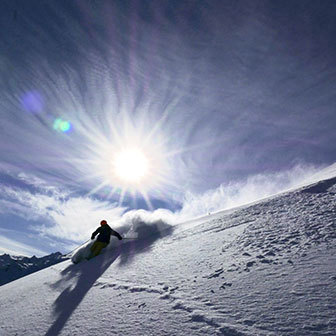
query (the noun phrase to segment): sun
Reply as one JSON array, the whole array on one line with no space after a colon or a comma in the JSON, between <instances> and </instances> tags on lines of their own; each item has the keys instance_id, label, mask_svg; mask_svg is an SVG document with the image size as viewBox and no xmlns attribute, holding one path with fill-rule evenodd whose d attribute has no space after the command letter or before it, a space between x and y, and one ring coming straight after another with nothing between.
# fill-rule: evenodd
<instances>
[{"instance_id":1,"label":"sun","mask_svg":"<svg viewBox=\"0 0 336 336\"><path fill-rule=\"evenodd\" d=\"M114 175L122 182L125 184L138 184L142 182L149 173L149 161L145 155L140 149L136 148L128 148L122 150L115 155L112 162L113 170Z\"/></svg>"},{"instance_id":2,"label":"sun","mask_svg":"<svg viewBox=\"0 0 336 336\"><path fill-rule=\"evenodd\" d=\"M172 157L176 151L168 151L168 147L170 139L166 137L164 132L160 130L161 122L153 124L145 119L141 119L134 125L135 120L129 120L124 114L120 120L111 120L107 125L108 129L107 133L95 130L85 135L89 137L89 143L90 155L85 160L85 165L89 167L88 170L92 174L86 174L84 180L89 179L95 181L95 186L89 191L89 195L96 194L106 199L117 200L120 206L132 200L132 206L138 206L137 200L143 199L150 210L154 208L150 199L157 199L163 195L165 191L175 188L172 181L173 162ZM117 121L119 126L115 125Z\"/></svg>"}]
</instances>

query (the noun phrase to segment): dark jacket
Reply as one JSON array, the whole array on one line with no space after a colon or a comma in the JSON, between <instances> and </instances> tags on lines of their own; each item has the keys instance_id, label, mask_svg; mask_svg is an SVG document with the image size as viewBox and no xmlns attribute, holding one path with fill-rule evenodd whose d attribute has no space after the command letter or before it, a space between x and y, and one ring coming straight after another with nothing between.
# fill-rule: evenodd
<instances>
[{"instance_id":1,"label":"dark jacket","mask_svg":"<svg viewBox=\"0 0 336 336\"><path fill-rule=\"evenodd\" d=\"M92 233L91 239L94 239L97 234L99 234L97 238L97 241L102 242L104 242L108 244L110 241L110 236L112 235L116 236L120 241L122 238L119 233L115 231L107 224L104 225L100 226L96 231Z\"/></svg>"}]
</instances>

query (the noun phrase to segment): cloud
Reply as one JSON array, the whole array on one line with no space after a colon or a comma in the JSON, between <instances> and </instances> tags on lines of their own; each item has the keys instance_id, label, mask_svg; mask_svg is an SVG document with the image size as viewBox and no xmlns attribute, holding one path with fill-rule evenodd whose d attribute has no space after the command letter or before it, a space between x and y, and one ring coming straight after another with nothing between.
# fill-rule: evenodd
<instances>
[{"instance_id":1,"label":"cloud","mask_svg":"<svg viewBox=\"0 0 336 336\"><path fill-rule=\"evenodd\" d=\"M30 222L35 222L29 227L34 231L40 234L79 242L86 238L92 230L103 218L112 222L121 216L125 209L109 202L95 199L88 197L82 196L73 197L63 191L56 189L49 189L47 193L43 193L47 189L43 188L38 192L33 192L14 187L3 186L0 201L0 212L3 214L12 214L23 218Z\"/></svg>"},{"instance_id":2,"label":"cloud","mask_svg":"<svg viewBox=\"0 0 336 336\"><path fill-rule=\"evenodd\" d=\"M14 214L33 222L29 228L48 239L57 238L79 243L85 241L99 224L100 220L105 219L114 227L120 230L122 234L130 235L134 233L139 234L139 230L143 233L142 227L149 229L155 226L159 231L171 226L196 217L250 203L301 185L307 181L311 182L327 175L319 173L322 168L306 165L298 165L293 168L284 172L265 174L259 174L248 177L245 181L241 182L226 184L200 194L196 194L186 191L182 209L175 212L165 209L159 209L154 211L136 210L126 211L127 209L110 202L92 198L88 196L73 196L57 189L50 189L46 194L46 189L42 188L39 193L35 193L17 188L4 186L0 200L1 212ZM323 172L335 170L330 168Z\"/></svg>"},{"instance_id":3,"label":"cloud","mask_svg":"<svg viewBox=\"0 0 336 336\"><path fill-rule=\"evenodd\" d=\"M0 236L0 253L5 253L14 255L18 255L31 256L31 255L42 256L47 254L46 252L29 245L22 243L12 239L9 239L3 236Z\"/></svg>"},{"instance_id":4,"label":"cloud","mask_svg":"<svg viewBox=\"0 0 336 336\"><path fill-rule=\"evenodd\" d=\"M2 161L43 177L50 182L93 190L111 179L108 159L120 144L124 145L125 133L140 134L133 140L142 145L148 137L153 140L149 147L163 143L164 152L177 154L155 169L155 176L163 174L153 190L161 188L164 195L172 197L189 187L202 192L223 182L255 174L267 168L287 167L298 157L317 162L329 162L335 145L334 118L334 81L328 71L333 69L333 55L328 48L333 40L333 29L327 29L321 39L318 33L320 27L316 26L315 34L305 34L311 22L307 19L276 15L277 11L287 9L264 5L228 6L224 2L182 10L169 2L163 5L151 4L147 12L154 14L144 19L141 11L110 3L94 9L89 5L74 6L71 12L62 3L54 4L44 20L40 21L40 8L28 12L25 3L20 4L21 11L30 13L23 22L16 22L16 30L9 29L3 41L1 59L2 81L1 102L4 115L1 120L0 147ZM55 120L64 120L73 126L69 132L60 132L54 129ZM43 44L37 34L28 34L26 24L46 34ZM300 27L301 37L294 40L296 48L292 48L292 28ZM307 17L313 17L319 13L314 6L307 6ZM26 44L12 44L17 35L25 36ZM330 19L333 12L326 8L319 8ZM84 13L90 20L78 20ZM106 16L118 20L101 20ZM65 25L55 24L60 19ZM38 186L39 181L28 181ZM170 186L164 184L166 176ZM132 22L126 19L132 15ZM57 41L62 41L62 49ZM27 182L26 176L20 176Z\"/></svg>"},{"instance_id":5,"label":"cloud","mask_svg":"<svg viewBox=\"0 0 336 336\"><path fill-rule=\"evenodd\" d=\"M48 215L52 220L52 225L48 226L44 225L37 229L40 233L61 238L74 240L79 242L88 239L91 233L99 224L102 219L104 219L111 223L117 221L125 210L125 209L114 204L108 202L92 199L88 197L77 197L75 198L71 198L63 202L54 204L53 208L48 211Z\"/></svg>"},{"instance_id":6,"label":"cloud","mask_svg":"<svg viewBox=\"0 0 336 336\"><path fill-rule=\"evenodd\" d=\"M3 186L0 198L0 213L7 215L12 214L27 220L28 226L22 230L26 233L30 231L29 238L35 243L35 247L11 239L5 229L1 229L3 235L0 239L1 251L5 253L28 255L42 255L46 254L37 247L43 240L43 246L49 246L49 249L62 250L68 252L90 238L91 233L98 227L101 219L106 219L110 225L125 237L136 237L146 241L154 241L171 233L175 226L186 221L215 212L247 204L278 193L326 178L334 176L336 171L336 164L324 168L302 164L284 172L254 175L241 182L220 185L218 188L197 194L186 191L182 209L175 212L165 209L158 209L154 211L138 210L130 210L120 207L116 204L86 196L73 196L68 192L54 188L44 188L44 181L33 180L37 189L33 191L16 187Z\"/></svg>"}]
</instances>

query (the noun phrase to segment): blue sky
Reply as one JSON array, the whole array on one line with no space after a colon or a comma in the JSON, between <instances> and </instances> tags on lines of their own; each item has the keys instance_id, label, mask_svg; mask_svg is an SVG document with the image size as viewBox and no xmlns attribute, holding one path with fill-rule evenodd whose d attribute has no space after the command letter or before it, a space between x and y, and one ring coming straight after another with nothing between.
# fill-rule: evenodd
<instances>
[{"instance_id":1,"label":"blue sky","mask_svg":"<svg viewBox=\"0 0 336 336\"><path fill-rule=\"evenodd\" d=\"M336 5L334 1L124 1L1 1L0 6L0 188L0 246L3 250L25 254L43 254L58 250L65 252L88 238L101 218L106 218L117 227L122 224L125 212L134 209L145 209L156 216L160 214L176 221L256 199L291 186L334 162L336 156L335 71L336 49L334 45ZM120 181L113 172L113 159L116 153L135 147L140 148L148 160L149 170L140 184Z\"/></svg>"}]
</instances>

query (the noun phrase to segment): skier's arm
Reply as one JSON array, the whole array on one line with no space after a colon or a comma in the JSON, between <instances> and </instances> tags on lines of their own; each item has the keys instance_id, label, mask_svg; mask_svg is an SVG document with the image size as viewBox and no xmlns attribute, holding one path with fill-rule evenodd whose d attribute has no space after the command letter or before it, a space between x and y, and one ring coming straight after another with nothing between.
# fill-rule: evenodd
<instances>
[{"instance_id":1,"label":"skier's arm","mask_svg":"<svg viewBox=\"0 0 336 336\"><path fill-rule=\"evenodd\" d=\"M93 232L91 236L91 240L93 240L97 234L101 231L101 227L100 227L95 231Z\"/></svg>"},{"instance_id":2,"label":"skier's arm","mask_svg":"<svg viewBox=\"0 0 336 336\"><path fill-rule=\"evenodd\" d=\"M122 238L120 234L112 229L111 230L111 235L117 236L116 237L120 240L122 240Z\"/></svg>"}]
</instances>

